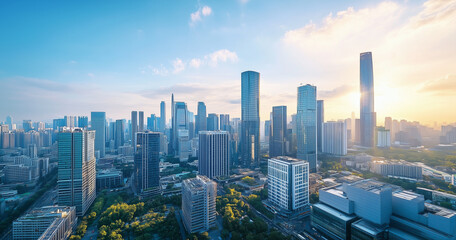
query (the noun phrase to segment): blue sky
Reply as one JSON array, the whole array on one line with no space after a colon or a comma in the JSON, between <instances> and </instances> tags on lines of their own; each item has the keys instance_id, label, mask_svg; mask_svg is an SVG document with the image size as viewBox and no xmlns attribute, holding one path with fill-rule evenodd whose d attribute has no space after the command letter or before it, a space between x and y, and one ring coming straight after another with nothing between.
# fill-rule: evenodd
<instances>
[{"instance_id":1,"label":"blue sky","mask_svg":"<svg viewBox=\"0 0 456 240\"><path fill-rule=\"evenodd\" d=\"M296 111L296 88L301 83L317 84L320 98L327 101L327 119L347 118L352 111L358 112L357 92L359 88L359 52L373 51L376 88L376 107L380 117L389 116L432 122L427 116L435 110L430 106L423 109L415 99L427 96L434 105L456 99L448 91L456 78L454 64L456 50L454 46L442 47L455 42L455 1L323 1L250 1L95 1L1 1L0 6L0 81L3 86L0 90L0 120L11 114L18 122L22 119L46 120L65 115L89 115L90 111L105 111L110 118L128 118L130 110L143 110L147 114L158 113L159 102L165 99L169 105L170 93L174 92L177 100L186 101L190 110L196 112L197 101L206 101L208 112L231 113L235 118L240 113L240 73L248 69L261 72L261 120L267 119L273 105L288 105L290 114ZM456 114L442 113L438 121L456 121ZM396 94L413 85L415 89L403 97ZM413 66L426 66L417 72ZM423 91L429 87L437 90L433 92ZM396 55L403 50L404 56Z\"/></svg>"}]
</instances>

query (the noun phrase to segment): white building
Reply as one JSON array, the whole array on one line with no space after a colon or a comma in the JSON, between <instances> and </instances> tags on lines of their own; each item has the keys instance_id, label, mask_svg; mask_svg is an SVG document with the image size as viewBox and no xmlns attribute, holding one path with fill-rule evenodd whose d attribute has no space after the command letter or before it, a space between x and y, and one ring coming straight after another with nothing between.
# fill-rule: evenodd
<instances>
[{"instance_id":1,"label":"white building","mask_svg":"<svg viewBox=\"0 0 456 240\"><path fill-rule=\"evenodd\" d=\"M188 161L189 156L192 154L191 147L191 143L189 139L189 131L185 129L179 129L178 132L178 153L179 159L181 162L184 161Z\"/></svg>"},{"instance_id":2,"label":"white building","mask_svg":"<svg viewBox=\"0 0 456 240\"><path fill-rule=\"evenodd\" d=\"M336 122L334 121L331 121L323 123L322 128L322 152L324 153L336 155L347 155L347 130L345 122L340 121Z\"/></svg>"},{"instance_id":3,"label":"white building","mask_svg":"<svg viewBox=\"0 0 456 240\"><path fill-rule=\"evenodd\" d=\"M377 147L382 148L390 148L391 146L391 137L390 130L388 130L382 127L379 127L377 130Z\"/></svg>"},{"instance_id":4,"label":"white building","mask_svg":"<svg viewBox=\"0 0 456 240\"><path fill-rule=\"evenodd\" d=\"M45 240L65 240L70 236L74 227L77 222L75 207L55 206L47 206L35 209L23 216L13 222L13 240L30 240L34 239Z\"/></svg>"},{"instance_id":5,"label":"white building","mask_svg":"<svg viewBox=\"0 0 456 240\"><path fill-rule=\"evenodd\" d=\"M216 224L216 207L217 185L216 183L205 176L199 175L195 178L184 180L182 186L182 217L185 228L190 233L207 231Z\"/></svg>"},{"instance_id":6,"label":"white building","mask_svg":"<svg viewBox=\"0 0 456 240\"><path fill-rule=\"evenodd\" d=\"M275 208L290 212L307 208L309 203L309 163L306 161L283 156L281 157L272 158L268 160L268 202Z\"/></svg>"},{"instance_id":7,"label":"white building","mask_svg":"<svg viewBox=\"0 0 456 240\"><path fill-rule=\"evenodd\" d=\"M229 176L229 136L228 132L224 131L199 131L199 145L198 156L199 164L198 168L199 174L212 178L219 176Z\"/></svg>"}]
</instances>

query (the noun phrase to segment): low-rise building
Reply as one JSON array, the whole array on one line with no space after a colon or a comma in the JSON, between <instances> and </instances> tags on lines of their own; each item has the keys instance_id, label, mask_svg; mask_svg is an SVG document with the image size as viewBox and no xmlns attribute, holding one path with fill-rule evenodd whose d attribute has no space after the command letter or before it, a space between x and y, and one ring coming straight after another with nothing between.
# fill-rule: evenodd
<instances>
[{"instance_id":1,"label":"low-rise building","mask_svg":"<svg viewBox=\"0 0 456 240\"><path fill-rule=\"evenodd\" d=\"M96 191L100 191L104 189L108 189L122 187L123 185L123 176L122 171L115 169L109 169L105 170L97 171L96 176Z\"/></svg>"}]
</instances>

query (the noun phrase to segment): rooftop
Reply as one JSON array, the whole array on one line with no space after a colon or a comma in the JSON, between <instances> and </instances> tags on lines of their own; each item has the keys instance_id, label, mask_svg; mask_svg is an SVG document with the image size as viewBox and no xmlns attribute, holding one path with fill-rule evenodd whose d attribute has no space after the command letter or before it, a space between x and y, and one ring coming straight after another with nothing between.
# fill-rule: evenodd
<instances>
[{"instance_id":1,"label":"rooftop","mask_svg":"<svg viewBox=\"0 0 456 240\"><path fill-rule=\"evenodd\" d=\"M429 203L425 203L425 207L427 212L432 213L432 214L447 218L451 218L455 216L456 215L456 211L455 211L445 208L435 205Z\"/></svg>"},{"instance_id":2,"label":"rooftop","mask_svg":"<svg viewBox=\"0 0 456 240\"><path fill-rule=\"evenodd\" d=\"M375 180L370 179L366 179L354 183L348 184L350 186L362 189L369 192L378 193L384 190L388 189L392 189L392 186L389 184L380 182Z\"/></svg>"},{"instance_id":3,"label":"rooftop","mask_svg":"<svg viewBox=\"0 0 456 240\"><path fill-rule=\"evenodd\" d=\"M51 218L49 217L57 218L66 217L69 211L70 211L76 207L58 206L44 206L46 207L42 207L34 209L30 212L27 214L22 216L15 221L17 221L32 220L42 218Z\"/></svg>"},{"instance_id":4,"label":"rooftop","mask_svg":"<svg viewBox=\"0 0 456 240\"><path fill-rule=\"evenodd\" d=\"M276 160L287 163L296 164L307 163L307 161L299 159L293 158L286 156L277 156L279 157L274 157L269 160Z\"/></svg>"}]
</instances>

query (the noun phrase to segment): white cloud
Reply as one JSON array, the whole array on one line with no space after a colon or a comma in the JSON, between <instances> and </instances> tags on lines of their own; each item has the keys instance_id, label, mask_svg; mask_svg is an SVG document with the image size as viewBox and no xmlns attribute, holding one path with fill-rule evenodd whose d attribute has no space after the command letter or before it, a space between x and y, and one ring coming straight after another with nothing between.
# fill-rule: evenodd
<instances>
[{"instance_id":1,"label":"white cloud","mask_svg":"<svg viewBox=\"0 0 456 240\"><path fill-rule=\"evenodd\" d=\"M200 67L202 63L201 59L197 58L194 58L190 60L189 65L194 68L198 68Z\"/></svg>"},{"instance_id":2,"label":"white cloud","mask_svg":"<svg viewBox=\"0 0 456 240\"><path fill-rule=\"evenodd\" d=\"M186 65L180 58L176 58L172 63L173 67L173 73L175 73L175 74L180 72L184 70L185 70L185 65Z\"/></svg>"},{"instance_id":3,"label":"white cloud","mask_svg":"<svg viewBox=\"0 0 456 240\"><path fill-rule=\"evenodd\" d=\"M192 26L196 24L197 22L202 21L202 18L205 17L206 17L212 14L212 9L208 6L202 6L204 7L200 8L196 11L190 14L190 25Z\"/></svg>"},{"instance_id":4,"label":"white cloud","mask_svg":"<svg viewBox=\"0 0 456 240\"><path fill-rule=\"evenodd\" d=\"M220 62L236 62L238 61L238 57L237 54L226 49L223 49L216 51L204 57L207 61L210 66L215 66Z\"/></svg>"}]
</instances>

